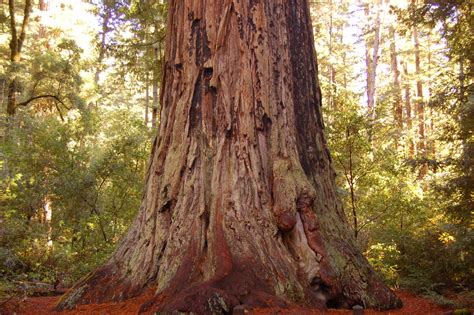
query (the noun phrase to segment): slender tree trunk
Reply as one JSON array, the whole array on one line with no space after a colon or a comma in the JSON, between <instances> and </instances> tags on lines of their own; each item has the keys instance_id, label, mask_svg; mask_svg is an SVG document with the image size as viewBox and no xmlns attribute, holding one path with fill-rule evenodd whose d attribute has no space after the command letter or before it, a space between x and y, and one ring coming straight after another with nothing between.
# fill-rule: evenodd
<instances>
[{"instance_id":1,"label":"slender tree trunk","mask_svg":"<svg viewBox=\"0 0 474 315\"><path fill-rule=\"evenodd\" d=\"M7 114L10 116L14 116L16 112L16 97L17 85L16 78L14 78L9 82L7 101Z\"/></svg>"},{"instance_id":2,"label":"slender tree trunk","mask_svg":"<svg viewBox=\"0 0 474 315\"><path fill-rule=\"evenodd\" d=\"M15 0L9 0L10 27L11 31L10 48L10 61L14 70L17 66L17 65L21 60L21 54L23 45L26 38L26 33L29 21L30 13L32 5L31 0L25 0L24 8L23 13L23 21L21 25L21 29L19 35L16 28L15 5ZM8 116L15 116L17 103L16 105L17 82L15 70L11 73L12 77L9 84L7 100L7 112Z\"/></svg>"},{"instance_id":3,"label":"slender tree trunk","mask_svg":"<svg viewBox=\"0 0 474 315\"><path fill-rule=\"evenodd\" d=\"M332 110L337 110L336 105L335 99L336 95L335 72L335 69L332 62L333 58L332 59L333 49L334 30L333 15L333 2L334 1L330 0L329 4L330 6L330 15L329 38L329 70L329 79L330 83L329 90L329 102L328 102L331 109Z\"/></svg>"},{"instance_id":4,"label":"slender tree trunk","mask_svg":"<svg viewBox=\"0 0 474 315\"><path fill-rule=\"evenodd\" d=\"M407 62L403 62L404 75L404 79L405 101L406 123L406 130L408 145L408 155L410 159L414 158L415 149L412 132L413 127L412 118L411 95L410 82L408 74L408 67Z\"/></svg>"},{"instance_id":5,"label":"slender tree trunk","mask_svg":"<svg viewBox=\"0 0 474 315\"><path fill-rule=\"evenodd\" d=\"M9 0L10 27L11 31L10 49L10 61L13 65L21 61L21 57L18 47L18 37L16 28L15 9L15 0ZM7 105L7 114L12 117L16 111L16 80L15 75L16 74L12 73L13 78L10 80L8 88Z\"/></svg>"},{"instance_id":6,"label":"slender tree trunk","mask_svg":"<svg viewBox=\"0 0 474 315\"><path fill-rule=\"evenodd\" d=\"M237 305L258 306L284 306L292 303L321 309L326 306L347 307L358 304L368 307L388 308L400 306L400 301L378 278L357 248L336 191L334 172L322 127L321 100L307 0L240 1L228 0L193 0L189 1L170 1L166 44L160 130L154 145L141 209L129 231L108 263L75 285L59 303L58 309L72 308L77 304L119 300L139 294L148 287L156 289L156 297L141 308L147 312L195 312L199 314L228 313Z\"/></svg>"},{"instance_id":7,"label":"slender tree trunk","mask_svg":"<svg viewBox=\"0 0 474 315\"><path fill-rule=\"evenodd\" d=\"M160 72L159 65L160 47L157 45L159 44L158 37L158 26L155 22L154 35L154 39L156 43L153 49L153 63L154 67L153 72L152 93L153 97L152 110L152 129L156 129L158 117L159 103L159 87L158 89L159 81L159 70Z\"/></svg>"},{"instance_id":8,"label":"slender tree trunk","mask_svg":"<svg viewBox=\"0 0 474 315\"><path fill-rule=\"evenodd\" d=\"M416 103L416 112L418 127L418 137L416 146L418 159L422 159L422 166L420 172L420 178L423 178L426 174L428 170L427 165L426 139L425 132L425 111L424 106L423 85L421 75L422 75L421 70L420 52L419 35L416 25L413 29L413 34L415 50L415 60L416 82L416 90L417 94Z\"/></svg>"},{"instance_id":9,"label":"slender tree trunk","mask_svg":"<svg viewBox=\"0 0 474 315\"><path fill-rule=\"evenodd\" d=\"M343 81L342 83L344 88L344 92L347 92L348 88L348 79L347 74L349 70L346 68L348 67L347 60L347 53L345 50L342 54L342 62L344 71L342 71L343 77ZM346 25L344 25L341 30L340 38L340 42L343 43L344 43L344 34L346 27Z\"/></svg>"},{"instance_id":10,"label":"slender tree trunk","mask_svg":"<svg viewBox=\"0 0 474 315\"><path fill-rule=\"evenodd\" d=\"M429 129L427 135L429 140L428 143L428 150L427 155L432 159L436 160L436 152L435 127L435 113L433 109L433 106L429 106L429 122L430 120ZM432 61L432 54L431 50L432 46L431 35L430 33L428 36L428 62L427 60L428 68L428 93L427 97L429 105L431 101L432 91L432 81L431 83L432 75L432 71L431 67Z\"/></svg>"},{"instance_id":11,"label":"slender tree trunk","mask_svg":"<svg viewBox=\"0 0 474 315\"><path fill-rule=\"evenodd\" d=\"M396 145L397 149L399 145L398 139L403 129L403 113L402 94L402 90L400 80L400 72L398 68L398 56L396 46L396 42L395 29L393 25L389 26L390 45L391 67L393 77L394 105L393 104L394 119L397 129L397 136L395 137Z\"/></svg>"},{"instance_id":12,"label":"slender tree trunk","mask_svg":"<svg viewBox=\"0 0 474 315\"><path fill-rule=\"evenodd\" d=\"M5 104L6 88L6 80L2 79L1 82L1 95L0 106L3 110L4 102Z\"/></svg>"},{"instance_id":13,"label":"slender tree trunk","mask_svg":"<svg viewBox=\"0 0 474 315\"><path fill-rule=\"evenodd\" d=\"M374 2L375 9L376 8L373 40L367 39L366 42L366 67L367 97L367 101L368 111L373 119L375 114L376 82L376 76L379 56L380 34L381 17L380 16L380 1L378 0ZM367 7L365 11L367 17L369 17L369 7Z\"/></svg>"},{"instance_id":14,"label":"slender tree trunk","mask_svg":"<svg viewBox=\"0 0 474 315\"><path fill-rule=\"evenodd\" d=\"M43 210L44 210L44 223L46 227L47 231L47 248L52 249L53 245L52 234L52 220L53 210L51 201L49 197L45 197Z\"/></svg>"},{"instance_id":15,"label":"slender tree trunk","mask_svg":"<svg viewBox=\"0 0 474 315\"><path fill-rule=\"evenodd\" d=\"M156 129L158 117L158 113L159 105L158 107L159 101L159 90L158 86L159 82L157 74L156 75L157 70L155 70L153 75L152 88L152 119L152 129ZM157 53L158 49L154 47L154 55L155 65L157 60Z\"/></svg>"},{"instance_id":16,"label":"slender tree trunk","mask_svg":"<svg viewBox=\"0 0 474 315\"><path fill-rule=\"evenodd\" d=\"M100 34L101 40L99 46L99 53L97 61L97 65L94 76L94 82L97 88L99 83L100 75L102 71L102 63L105 57L106 51L106 42L107 34L110 30L109 25L109 21L111 17L111 13L112 7L111 9L105 0L104 5L104 12L102 18L102 30Z\"/></svg>"},{"instance_id":17,"label":"slender tree trunk","mask_svg":"<svg viewBox=\"0 0 474 315\"><path fill-rule=\"evenodd\" d=\"M145 125L148 126L149 118L149 105L150 101L149 92L149 74L148 70L146 74L145 85L145 90L146 88L145 95L145 99L146 97L145 104Z\"/></svg>"}]
</instances>

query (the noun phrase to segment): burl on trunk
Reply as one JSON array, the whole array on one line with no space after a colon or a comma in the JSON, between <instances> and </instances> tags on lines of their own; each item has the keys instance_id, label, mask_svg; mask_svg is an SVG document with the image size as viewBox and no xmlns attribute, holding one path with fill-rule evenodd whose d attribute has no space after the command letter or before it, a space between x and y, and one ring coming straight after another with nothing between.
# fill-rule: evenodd
<instances>
[{"instance_id":1,"label":"burl on trunk","mask_svg":"<svg viewBox=\"0 0 474 315\"><path fill-rule=\"evenodd\" d=\"M142 205L131 228L108 263L78 283L59 303L58 309L72 308L76 305L126 299L156 287L156 298L142 307L143 311L193 311L199 313L227 313L237 305L264 306L349 307L355 304L384 309L400 306L401 302L376 276L366 260L357 249L336 192L335 176L323 131L320 94L308 3L303 0L170 0L169 7L160 129L152 151Z\"/></svg>"}]
</instances>

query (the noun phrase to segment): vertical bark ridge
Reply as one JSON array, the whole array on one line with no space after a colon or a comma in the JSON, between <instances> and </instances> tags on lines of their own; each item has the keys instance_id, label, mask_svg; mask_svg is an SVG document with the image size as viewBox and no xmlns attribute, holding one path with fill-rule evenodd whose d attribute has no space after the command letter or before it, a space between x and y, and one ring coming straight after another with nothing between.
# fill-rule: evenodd
<instances>
[{"instance_id":1,"label":"vertical bark ridge","mask_svg":"<svg viewBox=\"0 0 474 315\"><path fill-rule=\"evenodd\" d=\"M106 266L79 283L59 305L59 309L72 307L77 303L89 303L125 298L139 293L146 286L156 288L156 298L142 307L142 311L191 311L199 313L230 312L238 303L253 306L283 306L293 304L321 308L327 305L348 307L357 303L372 307L387 308L398 306L400 302L372 273L367 262L357 250L349 232L336 191L333 170L323 131L321 101L307 0L258 1L254 0L196 0L192 1L170 1L161 115L162 123L153 151L141 209L131 228ZM100 280L106 288L97 295L95 285Z\"/></svg>"}]
</instances>

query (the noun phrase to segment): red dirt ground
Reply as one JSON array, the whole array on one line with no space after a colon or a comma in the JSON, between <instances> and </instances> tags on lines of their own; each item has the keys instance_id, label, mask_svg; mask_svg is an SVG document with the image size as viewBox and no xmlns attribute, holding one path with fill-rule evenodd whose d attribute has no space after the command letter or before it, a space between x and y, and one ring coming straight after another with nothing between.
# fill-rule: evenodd
<instances>
[{"instance_id":1,"label":"red dirt ground","mask_svg":"<svg viewBox=\"0 0 474 315\"><path fill-rule=\"evenodd\" d=\"M60 297L34 297L28 298L24 301L12 300L1 307L0 312L1 315L19 314L38 315L54 315L58 314L75 315L137 314L140 306L151 298L152 292L140 296L120 303L91 305L81 306L72 311L58 313L53 310L54 306ZM397 294L403 301L404 307L398 310L381 312L370 310L365 310L364 314L370 315L375 314L408 314L412 315L443 314L450 310L437 305L425 298L417 296L405 291L398 291ZM352 314L351 310L330 310L326 312L297 308L284 309L278 308L263 308L250 311L246 314L262 315L285 314L298 315L331 314Z\"/></svg>"}]
</instances>

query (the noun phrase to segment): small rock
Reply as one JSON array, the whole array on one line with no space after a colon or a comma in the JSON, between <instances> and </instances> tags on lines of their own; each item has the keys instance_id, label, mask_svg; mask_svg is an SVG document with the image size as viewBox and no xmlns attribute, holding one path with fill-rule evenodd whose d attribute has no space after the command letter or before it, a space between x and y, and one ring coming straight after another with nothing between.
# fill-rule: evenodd
<instances>
[{"instance_id":1,"label":"small rock","mask_svg":"<svg viewBox=\"0 0 474 315\"><path fill-rule=\"evenodd\" d=\"M353 311L353 315L363 315L364 313L364 309L363 307L359 305L355 305L355 307L354 305L352 309Z\"/></svg>"},{"instance_id":2,"label":"small rock","mask_svg":"<svg viewBox=\"0 0 474 315\"><path fill-rule=\"evenodd\" d=\"M238 305L233 308L232 315L243 315L248 313L248 310L247 310L245 305Z\"/></svg>"}]
</instances>

